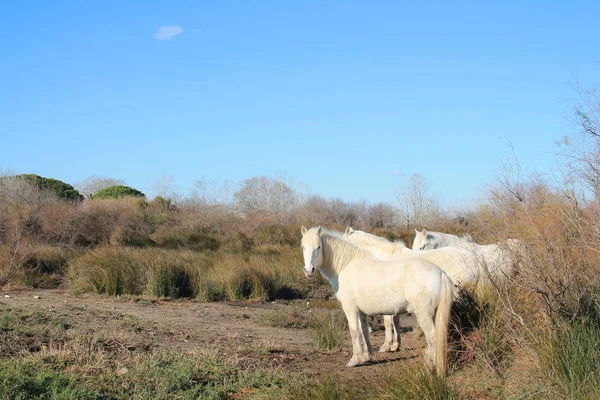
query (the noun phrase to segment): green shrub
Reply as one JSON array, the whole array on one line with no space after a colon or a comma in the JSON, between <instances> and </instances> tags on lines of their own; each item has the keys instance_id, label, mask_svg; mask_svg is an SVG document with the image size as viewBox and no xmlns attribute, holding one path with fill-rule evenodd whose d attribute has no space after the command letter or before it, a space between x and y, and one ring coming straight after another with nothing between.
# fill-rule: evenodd
<instances>
[{"instance_id":1,"label":"green shrub","mask_svg":"<svg viewBox=\"0 0 600 400\"><path fill-rule=\"evenodd\" d=\"M14 177L23 180L31 184L40 189L45 190L45 189L50 190L56 194L59 199L79 201L83 200L83 196L71 185L56 179L42 177L34 174L21 174Z\"/></svg>"},{"instance_id":2,"label":"green shrub","mask_svg":"<svg viewBox=\"0 0 600 400\"><path fill-rule=\"evenodd\" d=\"M100 190L93 195L93 199L117 199L125 197L145 197L144 193L136 189L127 186L121 185L115 185Z\"/></svg>"}]
</instances>

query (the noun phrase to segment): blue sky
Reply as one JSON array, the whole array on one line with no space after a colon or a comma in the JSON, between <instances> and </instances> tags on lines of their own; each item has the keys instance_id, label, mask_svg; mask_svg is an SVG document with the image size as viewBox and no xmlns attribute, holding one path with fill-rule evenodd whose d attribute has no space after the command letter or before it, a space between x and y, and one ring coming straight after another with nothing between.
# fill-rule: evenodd
<instances>
[{"instance_id":1,"label":"blue sky","mask_svg":"<svg viewBox=\"0 0 600 400\"><path fill-rule=\"evenodd\" d=\"M172 176L178 189L186 194L197 179L236 181L283 171L311 188L313 193L350 200L394 201L394 191L414 173L421 173L445 203L459 202L473 198L511 156L510 143L524 168L550 174L556 169L556 141L573 130L568 119L577 96L570 83L577 78L585 88L599 84L598 18L600 3L595 1L413 2L389 1L40 1L24 0L3 3L0 74L0 169L21 173L34 173L74 184L92 175L111 176L152 195L151 182L164 175Z\"/></svg>"}]
</instances>

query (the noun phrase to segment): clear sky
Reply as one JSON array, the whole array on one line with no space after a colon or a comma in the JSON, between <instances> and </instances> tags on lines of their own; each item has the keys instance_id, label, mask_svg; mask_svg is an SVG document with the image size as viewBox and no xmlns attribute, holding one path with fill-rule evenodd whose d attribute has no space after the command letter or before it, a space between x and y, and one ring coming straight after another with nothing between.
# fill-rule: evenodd
<instances>
[{"instance_id":1,"label":"clear sky","mask_svg":"<svg viewBox=\"0 0 600 400\"><path fill-rule=\"evenodd\" d=\"M115 177L151 195L151 182L163 175L171 175L180 191L187 193L197 179L236 181L283 171L310 187L313 193L350 200L393 201L394 191L414 173L421 173L446 203L469 199L494 176L511 153L508 143L512 143L524 169L552 173L557 162L555 142L573 129L568 120L576 94L569 83L575 78L588 88L600 83L600 1L407 2L401 1L105 1L13 0L2 3L0 46L0 169L21 173L33 173L74 184L92 175Z\"/></svg>"}]
</instances>

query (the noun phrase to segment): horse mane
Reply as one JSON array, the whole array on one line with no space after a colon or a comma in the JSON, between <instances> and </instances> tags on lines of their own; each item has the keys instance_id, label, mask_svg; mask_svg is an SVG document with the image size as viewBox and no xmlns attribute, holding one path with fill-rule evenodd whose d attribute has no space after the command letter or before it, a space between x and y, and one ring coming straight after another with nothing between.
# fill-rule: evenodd
<instances>
[{"instance_id":1,"label":"horse mane","mask_svg":"<svg viewBox=\"0 0 600 400\"><path fill-rule=\"evenodd\" d=\"M358 241L356 243L351 240L349 235L348 240L354 244L361 248L375 248L379 251L387 253L388 255L392 255L397 252L403 252L407 247L404 242L400 240L392 242L385 238L374 235L366 232L360 231L355 231L350 235L358 235L354 238Z\"/></svg>"},{"instance_id":2,"label":"horse mane","mask_svg":"<svg viewBox=\"0 0 600 400\"><path fill-rule=\"evenodd\" d=\"M321 234L321 239L323 247L323 263L332 266L338 275L352 260L359 258L367 258L372 257L372 254L366 250L361 248L355 244L344 239L341 232L324 229Z\"/></svg>"},{"instance_id":3,"label":"horse mane","mask_svg":"<svg viewBox=\"0 0 600 400\"><path fill-rule=\"evenodd\" d=\"M399 239L392 242L391 242L399 247L408 248L408 247L404 241Z\"/></svg>"}]
</instances>

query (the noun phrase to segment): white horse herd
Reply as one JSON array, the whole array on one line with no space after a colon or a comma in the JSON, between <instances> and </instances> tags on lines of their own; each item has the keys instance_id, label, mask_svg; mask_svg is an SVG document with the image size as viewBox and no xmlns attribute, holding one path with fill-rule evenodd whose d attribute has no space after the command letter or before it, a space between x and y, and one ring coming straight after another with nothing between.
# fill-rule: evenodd
<instances>
[{"instance_id":1,"label":"white horse herd","mask_svg":"<svg viewBox=\"0 0 600 400\"><path fill-rule=\"evenodd\" d=\"M456 287L469 285L477 290L497 279L509 277L513 274L516 259L514 250L522 246L519 240L509 239L505 244L479 245L473 242L470 236L462 237L436 232L416 231L416 237L411 251L403 242L391 242L384 238L349 228L343 233L324 229L319 226L308 229L301 227L304 262L304 274L311 278L317 270L330 282L347 318L352 341L353 353L347 366L351 367L368 362L373 354L368 332L367 315L384 315L385 341L379 352L396 351L400 346L399 327L399 313L413 312L424 334L427 344L424 356L427 365L441 375L445 374L446 368L447 339L450 310Z\"/></svg>"}]
</instances>

